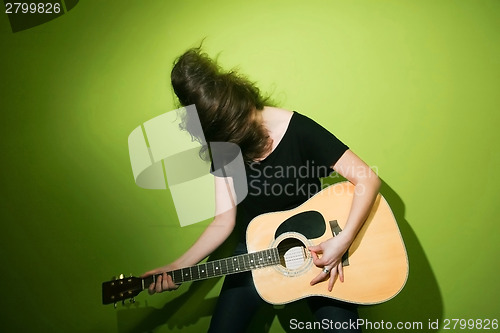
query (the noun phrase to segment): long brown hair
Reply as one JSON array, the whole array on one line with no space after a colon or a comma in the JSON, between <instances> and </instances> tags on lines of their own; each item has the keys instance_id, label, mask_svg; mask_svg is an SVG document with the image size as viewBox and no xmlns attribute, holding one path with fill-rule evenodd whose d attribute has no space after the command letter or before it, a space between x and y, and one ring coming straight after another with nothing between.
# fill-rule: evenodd
<instances>
[{"instance_id":1,"label":"long brown hair","mask_svg":"<svg viewBox=\"0 0 500 333\"><path fill-rule=\"evenodd\" d=\"M178 98L181 105L186 106L194 104L207 142L229 142L237 144L241 150L245 161L250 162L259 158L269 151L271 143L267 131L264 126L256 121L255 112L261 111L269 100L269 97L263 97L256 85L243 76L234 71L225 71L199 47L190 49L183 54L175 61L171 74L171 80L174 91ZM191 127L192 125L189 118L183 120L182 127L198 140ZM201 156L205 155L209 147L204 146L200 152Z\"/></svg>"}]
</instances>

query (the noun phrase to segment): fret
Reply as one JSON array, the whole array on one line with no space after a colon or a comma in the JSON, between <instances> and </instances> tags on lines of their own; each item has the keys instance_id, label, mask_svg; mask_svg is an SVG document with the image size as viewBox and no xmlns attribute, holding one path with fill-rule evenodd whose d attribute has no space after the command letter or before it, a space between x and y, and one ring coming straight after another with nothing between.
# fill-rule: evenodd
<instances>
[{"instance_id":1,"label":"fret","mask_svg":"<svg viewBox=\"0 0 500 333\"><path fill-rule=\"evenodd\" d=\"M230 274L232 272L231 259L232 258L226 258L224 259L225 265L224 263L225 267L225 274Z\"/></svg>"},{"instance_id":2,"label":"fret","mask_svg":"<svg viewBox=\"0 0 500 333\"><path fill-rule=\"evenodd\" d=\"M275 249L271 249L273 259L273 263L275 264L279 262L279 255L277 249L277 248Z\"/></svg>"},{"instance_id":3,"label":"fret","mask_svg":"<svg viewBox=\"0 0 500 333\"><path fill-rule=\"evenodd\" d=\"M263 250L262 253L262 263L264 267L267 266L267 250Z\"/></svg>"},{"instance_id":4,"label":"fret","mask_svg":"<svg viewBox=\"0 0 500 333\"><path fill-rule=\"evenodd\" d=\"M254 262L253 261L253 266L256 268L260 267L259 266L259 258L258 253L252 253Z\"/></svg>"},{"instance_id":5,"label":"fret","mask_svg":"<svg viewBox=\"0 0 500 333\"><path fill-rule=\"evenodd\" d=\"M184 282L181 269L179 269L171 272L173 279L174 282L176 283L180 283Z\"/></svg>"},{"instance_id":6,"label":"fret","mask_svg":"<svg viewBox=\"0 0 500 333\"><path fill-rule=\"evenodd\" d=\"M222 259L221 261L220 259L221 270L221 274L225 275L228 274L227 261L227 259Z\"/></svg>"},{"instance_id":7,"label":"fret","mask_svg":"<svg viewBox=\"0 0 500 333\"><path fill-rule=\"evenodd\" d=\"M221 266L220 264L220 260L215 260L214 262L213 260L214 270L214 276L218 276L222 275L220 267Z\"/></svg>"},{"instance_id":8,"label":"fret","mask_svg":"<svg viewBox=\"0 0 500 333\"><path fill-rule=\"evenodd\" d=\"M254 254L255 260L255 266L258 268L262 267L262 257L261 252L259 252Z\"/></svg>"},{"instance_id":9,"label":"fret","mask_svg":"<svg viewBox=\"0 0 500 333\"><path fill-rule=\"evenodd\" d=\"M266 261L267 265L271 265L273 262L273 258L272 253L270 249L266 249L268 250L265 250Z\"/></svg>"},{"instance_id":10,"label":"fret","mask_svg":"<svg viewBox=\"0 0 500 333\"><path fill-rule=\"evenodd\" d=\"M254 268L253 262L254 263L253 257L253 253L249 253L248 255L247 253L246 261L248 269L250 269L250 270Z\"/></svg>"},{"instance_id":11,"label":"fret","mask_svg":"<svg viewBox=\"0 0 500 333\"><path fill-rule=\"evenodd\" d=\"M268 251L267 249L263 251L263 262L264 266L267 266L269 263L269 258Z\"/></svg>"},{"instance_id":12,"label":"fret","mask_svg":"<svg viewBox=\"0 0 500 333\"><path fill-rule=\"evenodd\" d=\"M142 288L143 290L148 288L151 283L156 283L156 275L152 275L147 277L146 277L142 279Z\"/></svg>"},{"instance_id":13,"label":"fret","mask_svg":"<svg viewBox=\"0 0 500 333\"><path fill-rule=\"evenodd\" d=\"M238 265L237 264L237 260L236 256L234 256L229 258L229 263L228 267L230 267L230 269L229 274L233 274L233 273L237 272Z\"/></svg>"},{"instance_id":14,"label":"fret","mask_svg":"<svg viewBox=\"0 0 500 333\"><path fill-rule=\"evenodd\" d=\"M246 271L251 270L250 263L249 254L246 254L242 256L243 264L245 272Z\"/></svg>"},{"instance_id":15,"label":"fret","mask_svg":"<svg viewBox=\"0 0 500 333\"><path fill-rule=\"evenodd\" d=\"M204 279L208 277L207 272L207 267L206 263L203 263L198 265L199 269L199 273L200 279Z\"/></svg>"},{"instance_id":16,"label":"fret","mask_svg":"<svg viewBox=\"0 0 500 333\"><path fill-rule=\"evenodd\" d=\"M234 258L233 256L231 262L232 266L232 270L231 272L233 273L238 272L238 261L236 255Z\"/></svg>"},{"instance_id":17,"label":"fret","mask_svg":"<svg viewBox=\"0 0 500 333\"><path fill-rule=\"evenodd\" d=\"M191 275L193 280L199 280L200 276L200 270L198 265L196 266L191 267Z\"/></svg>"},{"instance_id":18,"label":"fret","mask_svg":"<svg viewBox=\"0 0 500 333\"><path fill-rule=\"evenodd\" d=\"M263 253L264 252L260 251L256 253L257 259L257 266L259 267L263 267L264 262L263 261Z\"/></svg>"},{"instance_id":19,"label":"fret","mask_svg":"<svg viewBox=\"0 0 500 333\"><path fill-rule=\"evenodd\" d=\"M274 264L279 264L280 262L280 257L278 248L275 248L272 250L275 256L275 259Z\"/></svg>"},{"instance_id":20,"label":"fret","mask_svg":"<svg viewBox=\"0 0 500 333\"><path fill-rule=\"evenodd\" d=\"M239 255L235 257L236 261L234 261L235 267L235 272L240 272L241 270L241 266L240 257Z\"/></svg>"},{"instance_id":21,"label":"fret","mask_svg":"<svg viewBox=\"0 0 500 333\"><path fill-rule=\"evenodd\" d=\"M271 260L273 264L276 262L276 251L273 250L275 249L270 249L269 251L271 254Z\"/></svg>"},{"instance_id":22,"label":"fret","mask_svg":"<svg viewBox=\"0 0 500 333\"><path fill-rule=\"evenodd\" d=\"M250 255L251 257L250 261L251 265L251 268L254 269L258 267L257 264L256 258L256 254L255 253L251 253Z\"/></svg>"},{"instance_id":23,"label":"fret","mask_svg":"<svg viewBox=\"0 0 500 333\"><path fill-rule=\"evenodd\" d=\"M247 254L247 258L246 256L247 262L246 260L248 269L250 269L250 270L254 268L254 265L253 254Z\"/></svg>"},{"instance_id":24,"label":"fret","mask_svg":"<svg viewBox=\"0 0 500 333\"><path fill-rule=\"evenodd\" d=\"M182 268L181 270L182 272L183 282L186 282L191 280L191 272L190 267L186 267L188 268Z\"/></svg>"},{"instance_id":25,"label":"fret","mask_svg":"<svg viewBox=\"0 0 500 333\"><path fill-rule=\"evenodd\" d=\"M244 263L244 266L246 271L251 269L250 261L250 257L249 254L245 254L247 255L244 255L243 259Z\"/></svg>"},{"instance_id":26,"label":"fret","mask_svg":"<svg viewBox=\"0 0 500 333\"><path fill-rule=\"evenodd\" d=\"M238 267L237 271L240 272L240 271L244 271L244 267L243 256L240 255L236 258L238 258Z\"/></svg>"},{"instance_id":27,"label":"fret","mask_svg":"<svg viewBox=\"0 0 500 333\"><path fill-rule=\"evenodd\" d=\"M248 254L244 254L246 255L242 255L242 267L243 265L242 269L246 271L248 271L250 269L249 264Z\"/></svg>"},{"instance_id":28,"label":"fret","mask_svg":"<svg viewBox=\"0 0 500 333\"><path fill-rule=\"evenodd\" d=\"M213 262L207 262L207 277L214 277L214 269Z\"/></svg>"}]
</instances>

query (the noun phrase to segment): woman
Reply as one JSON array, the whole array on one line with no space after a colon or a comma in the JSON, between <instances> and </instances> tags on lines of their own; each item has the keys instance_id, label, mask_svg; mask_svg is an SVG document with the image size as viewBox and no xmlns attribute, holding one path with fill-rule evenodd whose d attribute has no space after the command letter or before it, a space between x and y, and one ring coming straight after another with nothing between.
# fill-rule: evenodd
<instances>
[{"instance_id":1,"label":"woman","mask_svg":"<svg viewBox=\"0 0 500 333\"><path fill-rule=\"evenodd\" d=\"M247 175L248 195L237 207L231 206L231 199L226 190L226 185L233 186L231 178L215 177L216 203L218 214L194 244L175 261L166 266L147 272L145 276L194 265L204 259L225 241L233 231L238 232L240 241L234 254L245 253L244 230L251 219L263 213L290 209L301 204L321 188L320 178L334 170L354 184L358 189L355 193L349 217L342 234L310 248L314 263L318 268L318 275L311 281L311 285L328 279L327 287L330 292L337 278L342 283L344 279L341 258L349 247L367 217L380 186L380 181L368 166L332 134L310 119L298 113L266 105L267 99L263 98L258 89L246 79L233 72L225 72L200 49L187 50L176 62L171 74L173 88L181 104L185 106L195 104L205 137L207 142L233 142L241 148ZM211 321L210 332L240 332L245 330L259 306L263 304L253 285L251 274L247 272L226 277ZM325 319L344 322L357 320L356 307L321 297L309 297L307 301L318 321ZM163 274L149 289L150 294L177 289L170 276ZM304 171L304 166L308 172L277 172L285 167ZM190 131L190 119L185 119L185 129ZM235 228L236 221L243 223L243 228Z\"/></svg>"}]
</instances>

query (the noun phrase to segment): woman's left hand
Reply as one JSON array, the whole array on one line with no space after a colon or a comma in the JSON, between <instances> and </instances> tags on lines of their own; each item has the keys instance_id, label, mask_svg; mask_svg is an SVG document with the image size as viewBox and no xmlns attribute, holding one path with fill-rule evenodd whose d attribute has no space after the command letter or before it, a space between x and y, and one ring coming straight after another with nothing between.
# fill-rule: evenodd
<instances>
[{"instance_id":1,"label":"woman's left hand","mask_svg":"<svg viewBox=\"0 0 500 333\"><path fill-rule=\"evenodd\" d=\"M342 260L342 255L347 251L348 246L340 234L338 236L334 237L315 246L311 246L308 248L311 252L314 265L323 269L310 283L312 285L325 280L329 277L328 290L332 291L333 286L338 275L340 281L343 282L344 280ZM319 253L322 256L318 256Z\"/></svg>"}]
</instances>

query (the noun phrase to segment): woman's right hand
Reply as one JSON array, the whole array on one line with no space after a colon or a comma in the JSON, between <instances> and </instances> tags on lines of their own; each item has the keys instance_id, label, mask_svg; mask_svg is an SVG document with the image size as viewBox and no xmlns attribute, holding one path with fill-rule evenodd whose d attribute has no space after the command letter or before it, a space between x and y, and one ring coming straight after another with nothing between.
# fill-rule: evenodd
<instances>
[{"instance_id":1,"label":"woman's right hand","mask_svg":"<svg viewBox=\"0 0 500 333\"><path fill-rule=\"evenodd\" d=\"M176 289L180 286L174 283L171 276L165 273L178 269L172 265L167 265L162 267L149 271L145 273L140 277L144 278L153 275L157 275L156 283L151 283L148 289L148 293L151 295L156 293L160 293L166 291L171 291Z\"/></svg>"}]
</instances>

